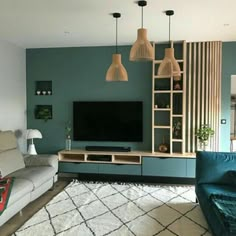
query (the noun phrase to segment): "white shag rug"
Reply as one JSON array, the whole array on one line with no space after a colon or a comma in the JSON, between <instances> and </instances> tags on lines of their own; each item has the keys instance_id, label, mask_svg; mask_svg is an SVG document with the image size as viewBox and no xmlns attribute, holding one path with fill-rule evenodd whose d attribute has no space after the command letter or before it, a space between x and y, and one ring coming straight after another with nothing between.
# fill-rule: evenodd
<instances>
[{"instance_id":1,"label":"white shag rug","mask_svg":"<svg viewBox=\"0 0 236 236\"><path fill-rule=\"evenodd\" d=\"M60 193L56 196L44 207L39 211L12 235L17 236L106 236L198 236L211 236L207 224L198 204L195 201L195 191L193 186L163 186L128 184L108 183L97 183L73 181Z\"/></svg>"}]
</instances>

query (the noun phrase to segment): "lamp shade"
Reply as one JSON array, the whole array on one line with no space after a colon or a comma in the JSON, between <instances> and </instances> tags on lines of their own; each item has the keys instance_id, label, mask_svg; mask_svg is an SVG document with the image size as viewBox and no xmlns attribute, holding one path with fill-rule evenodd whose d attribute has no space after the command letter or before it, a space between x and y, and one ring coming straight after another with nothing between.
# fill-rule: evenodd
<instances>
[{"instance_id":1,"label":"lamp shade","mask_svg":"<svg viewBox=\"0 0 236 236\"><path fill-rule=\"evenodd\" d=\"M139 28L137 32L137 39L133 45L130 52L130 58L129 56L130 61L150 61L154 59L154 51L152 46L150 42L148 41L147 36L147 29L143 28Z\"/></svg>"},{"instance_id":2,"label":"lamp shade","mask_svg":"<svg viewBox=\"0 0 236 236\"><path fill-rule=\"evenodd\" d=\"M177 81L181 80L181 74L180 67L174 56L174 48L166 48L165 51L165 56L158 69L158 73L156 73L160 76L173 76L175 81Z\"/></svg>"},{"instance_id":3,"label":"lamp shade","mask_svg":"<svg viewBox=\"0 0 236 236\"><path fill-rule=\"evenodd\" d=\"M41 140L42 136L42 135L40 131L36 129L28 129L26 132L26 139L29 139L40 138Z\"/></svg>"},{"instance_id":4,"label":"lamp shade","mask_svg":"<svg viewBox=\"0 0 236 236\"><path fill-rule=\"evenodd\" d=\"M121 54L113 54L112 57L112 63L108 69L106 75L106 81L128 81L128 77L127 72L124 66L122 65L121 60Z\"/></svg>"}]
</instances>

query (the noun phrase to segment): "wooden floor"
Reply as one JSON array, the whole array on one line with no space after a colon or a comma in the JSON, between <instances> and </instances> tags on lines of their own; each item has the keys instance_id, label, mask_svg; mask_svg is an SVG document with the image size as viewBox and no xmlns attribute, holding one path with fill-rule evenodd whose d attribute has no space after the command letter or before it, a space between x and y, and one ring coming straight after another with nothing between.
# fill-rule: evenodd
<instances>
[{"instance_id":1,"label":"wooden floor","mask_svg":"<svg viewBox=\"0 0 236 236\"><path fill-rule=\"evenodd\" d=\"M6 236L11 235L19 228L30 218L48 202L64 188L67 184L71 182L71 178L62 178L58 180L58 182L54 184L54 189L48 191L40 197L25 207L21 212L17 214L2 226L0 228L0 235L2 236Z\"/></svg>"}]
</instances>

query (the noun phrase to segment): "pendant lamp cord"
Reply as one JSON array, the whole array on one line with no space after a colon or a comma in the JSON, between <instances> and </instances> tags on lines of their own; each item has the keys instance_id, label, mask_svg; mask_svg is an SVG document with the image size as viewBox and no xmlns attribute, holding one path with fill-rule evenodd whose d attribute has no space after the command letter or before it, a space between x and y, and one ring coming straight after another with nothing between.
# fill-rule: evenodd
<instances>
[{"instance_id":1,"label":"pendant lamp cord","mask_svg":"<svg viewBox=\"0 0 236 236\"><path fill-rule=\"evenodd\" d=\"M171 48L170 34L171 22L171 16L169 14L169 42Z\"/></svg>"},{"instance_id":2,"label":"pendant lamp cord","mask_svg":"<svg viewBox=\"0 0 236 236\"><path fill-rule=\"evenodd\" d=\"M118 42L117 44L118 40L118 20L116 17L116 54L118 54L118 44L117 46Z\"/></svg>"},{"instance_id":3,"label":"pendant lamp cord","mask_svg":"<svg viewBox=\"0 0 236 236\"><path fill-rule=\"evenodd\" d=\"M141 28L143 28L143 7L141 7L142 11L141 9Z\"/></svg>"}]
</instances>

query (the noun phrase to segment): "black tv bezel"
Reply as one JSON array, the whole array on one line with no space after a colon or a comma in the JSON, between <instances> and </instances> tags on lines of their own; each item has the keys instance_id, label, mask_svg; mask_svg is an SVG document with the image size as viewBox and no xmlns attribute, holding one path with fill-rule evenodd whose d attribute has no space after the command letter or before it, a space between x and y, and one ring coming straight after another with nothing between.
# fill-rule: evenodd
<instances>
[{"instance_id":1,"label":"black tv bezel","mask_svg":"<svg viewBox=\"0 0 236 236\"><path fill-rule=\"evenodd\" d=\"M91 142L143 142L143 101L73 101L73 139L74 141ZM136 139L118 139L114 140L104 139L90 139L78 138L78 136L76 132L75 117L77 115L75 112L75 105L79 103L135 103L133 104L137 103L141 105L141 122L140 135L141 136Z\"/></svg>"}]
</instances>

